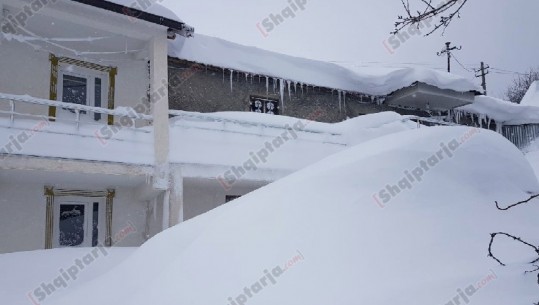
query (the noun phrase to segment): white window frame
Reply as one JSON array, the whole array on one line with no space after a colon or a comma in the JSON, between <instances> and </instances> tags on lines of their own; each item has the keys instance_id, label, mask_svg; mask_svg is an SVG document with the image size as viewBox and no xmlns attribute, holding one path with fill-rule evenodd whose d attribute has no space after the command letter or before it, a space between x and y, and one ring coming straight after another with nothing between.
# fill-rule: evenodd
<instances>
[{"instance_id":1,"label":"white window frame","mask_svg":"<svg viewBox=\"0 0 539 305\"><path fill-rule=\"evenodd\" d=\"M87 83L86 106L90 106L95 107L95 78L101 78L101 104L100 108L107 108L108 101L109 79L109 74L105 72L89 69L72 65L63 64L61 63L59 67L58 76L58 89L57 87L58 96L57 97L58 101L63 101L63 93L64 75L72 76L86 79ZM85 115L93 117L93 113L89 114L90 113L82 114L81 112L81 116ZM106 120L106 116L102 116L100 121ZM60 111L65 113L67 111Z\"/></svg>"},{"instance_id":2,"label":"white window frame","mask_svg":"<svg viewBox=\"0 0 539 305\"><path fill-rule=\"evenodd\" d=\"M106 237L104 224L106 215L105 206L103 199L97 198L90 199L86 198L67 197L54 203L54 219L53 242L53 248L87 248L92 247L93 231L93 207L94 203L98 203L99 207L98 218L98 244L103 244ZM65 246L61 246L59 238L60 236L60 206L65 204L76 205L85 205L84 228L84 239L82 244L74 247Z\"/></svg>"}]
</instances>

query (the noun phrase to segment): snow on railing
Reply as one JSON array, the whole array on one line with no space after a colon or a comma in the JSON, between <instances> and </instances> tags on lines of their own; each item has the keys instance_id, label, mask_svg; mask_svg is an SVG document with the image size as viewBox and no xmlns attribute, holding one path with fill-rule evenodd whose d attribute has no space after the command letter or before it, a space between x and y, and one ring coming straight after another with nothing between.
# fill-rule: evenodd
<instances>
[{"instance_id":1,"label":"snow on railing","mask_svg":"<svg viewBox=\"0 0 539 305\"><path fill-rule=\"evenodd\" d=\"M415 116L404 116L404 120L402 121L409 121L416 122L418 127L419 128L420 128L422 123L427 126L461 126L461 125L451 122L444 121L440 119L423 117Z\"/></svg>"},{"instance_id":2,"label":"snow on railing","mask_svg":"<svg viewBox=\"0 0 539 305\"><path fill-rule=\"evenodd\" d=\"M343 135L340 131L329 128L318 128L309 124L317 122L306 119L299 119L289 118L281 120L282 123L259 120L252 121L239 118L228 118L219 114L207 113L197 113L178 110L169 110L170 116L177 119L174 125L185 127L213 131L219 131L240 134L259 136L264 134L259 128L270 129L277 131L293 130L299 133L303 133L307 137L316 142L320 142L344 146L346 145ZM233 126L248 127L254 127L258 130L250 132L248 128L240 130L232 127L228 128L226 124ZM203 123L223 123L222 127L211 126L210 124L197 124L198 122ZM269 119L272 116L267 115Z\"/></svg>"},{"instance_id":3,"label":"snow on railing","mask_svg":"<svg viewBox=\"0 0 539 305\"><path fill-rule=\"evenodd\" d=\"M120 108L115 110L63 102L37 98L27 95L16 95L0 93L0 116L4 115L9 117L10 127L14 125L16 118L26 118L71 123L75 124L78 132L82 122L85 125L103 126L107 124L107 116L113 116L121 122L123 117L135 122L139 121L149 123L153 120L152 116L143 114L137 113L131 108ZM28 112L18 112L19 106L25 105L30 105L51 106L69 112L68 114L54 117L41 114L35 114ZM86 113L91 113L104 116L98 120L91 118L84 120L80 115ZM132 130L148 133L151 132L144 129L132 128ZM6 108L6 104L8 110L2 110Z\"/></svg>"}]
</instances>

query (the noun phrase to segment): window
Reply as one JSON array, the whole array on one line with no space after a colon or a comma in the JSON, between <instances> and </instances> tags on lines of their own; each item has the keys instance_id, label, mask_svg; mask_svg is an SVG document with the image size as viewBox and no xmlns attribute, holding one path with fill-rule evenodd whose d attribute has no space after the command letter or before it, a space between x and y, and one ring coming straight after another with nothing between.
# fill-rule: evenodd
<instances>
[{"instance_id":1,"label":"window","mask_svg":"<svg viewBox=\"0 0 539 305\"><path fill-rule=\"evenodd\" d=\"M82 105L88 105L87 90L88 92L88 82L86 78L79 77L68 75L64 75L63 80L63 88L62 101L68 103L72 103Z\"/></svg>"},{"instance_id":2,"label":"window","mask_svg":"<svg viewBox=\"0 0 539 305\"><path fill-rule=\"evenodd\" d=\"M107 99L107 89L106 85L108 76L104 72L96 71L89 69L71 66L62 66L59 73L58 92L59 93L58 100L62 102L95 107L102 107L103 101ZM104 116L95 113L89 114L85 111L81 111L81 119L101 121ZM68 120L76 111L64 108L59 111L58 116Z\"/></svg>"},{"instance_id":3,"label":"window","mask_svg":"<svg viewBox=\"0 0 539 305\"><path fill-rule=\"evenodd\" d=\"M66 57L60 57L50 54L49 59L51 63L50 91L49 98L51 100L110 109L114 109L115 101L115 87L117 71L117 67L106 66ZM54 106L49 106L48 114L52 119L63 116L63 120L72 120L73 116L74 110L58 109ZM100 114L95 114L91 116L85 112L81 111L79 119L90 121L90 120L101 121L106 119L109 125L114 124L114 115L104 116Z\"/></svg>"},{"instance_id":4,"label":"window","mask_svg":"<svg viewBox=\"0 0 539 305\"><path fill-rule=\"evenodd\" d=\"M59 243L60 247L74 247L82 245L84 241L85 237L85 204L60 204L59 225Z\"/></svg>"},{"instance_id":5,"label":"window","mask_svg":"<svg viewBox=\"0 0 539 305\"><path fill-rule=\"evenodd\" d=\"M225 203L227 203L237 199L241 197L240 195L226 195L225 199Z\"/></svg>"},{"instance_id":6,"label":"window","mask_svg":"<svg viewBox=\"0 0 539 305\"><path fill-rule=\"evenodd\" d=\"M274 99L270 99L256 96L250 96L250 111L253 112L270 114L274 115L278 115L279 113L279 101Z\"/></svg>"},{"instance_id":7,"label":"window","mask_svg":"<svg viewBox=\"0 0 539 305\"><path fill-rule=\"evenodd\" d=\"M45 187L46 204L46 222L45 249L49 249L61 247L94 247L102 243L107 247L112 246L112 215L115 192L114 188L103 191L73 190L67 189L57 189L50 187Z\"/></svg>"}]
</instances>

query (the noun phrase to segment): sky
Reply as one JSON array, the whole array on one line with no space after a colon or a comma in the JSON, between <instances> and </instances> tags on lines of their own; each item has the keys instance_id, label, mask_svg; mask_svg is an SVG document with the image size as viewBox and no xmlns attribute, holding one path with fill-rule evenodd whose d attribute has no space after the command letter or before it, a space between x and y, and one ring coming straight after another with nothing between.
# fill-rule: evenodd
<instances>
[{"instance_id":1,"label":"sky","mask_svg":"<svg viewBox=\"0 0 539 305\"><path fill-rule=\"evenodd\" d=\"M480 78L476 78L473 69L478 69L482 60L492 68L487 76L487 89L489 95L502 98L507 88L518 74L512 72L523 73L534 67L539 68L539 27L537 23L539 12L539 0L470 0L461 12L461 18L455 20L442 36L441 30L429 36L411 35L409 39L402 38L396 49L388 41L398 15L405 13L400 0L222 0L193 1L189 0L165 0L161 3L172 10L188 24L195 27L196 33L217 37L241 44L295 56L333 62L355 69L366 67L388 67L417 66L447 71L447 58L435 54L444 48L447 40L456 46L462 46L462 50L453 52L459 63L452 60L452 72L471 79L480 84ZM272 23L271 32L262 22L267 18L281 14L285 9L294 7L298 8L293 17L284 18L280 24ZM303 3L303 10L295 2Z\"/></svg>"}]
</instances>

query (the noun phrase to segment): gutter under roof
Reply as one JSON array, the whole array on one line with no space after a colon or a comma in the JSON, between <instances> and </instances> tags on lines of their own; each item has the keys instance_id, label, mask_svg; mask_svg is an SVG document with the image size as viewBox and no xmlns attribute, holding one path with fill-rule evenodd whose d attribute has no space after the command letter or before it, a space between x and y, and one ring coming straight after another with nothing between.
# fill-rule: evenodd
<instances>
[{"instance_id":1,"label":"gutter under roof","mask_svg":"<svg viewBox=\"0 0 539 305\"><path fill-rule=\"evenodd\" d=\"M71 1L91 6L127 16L133 18L135 18L163 26L168 27L169 37L173 39L174 33L185 37L192 37L194 34L194 28L182 22L174 20L153 14L134 8L132 8L107 1L101 0L71 0Z\"/></svg>"}]
</instances>

